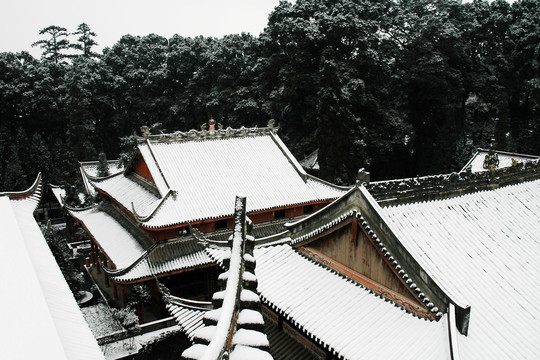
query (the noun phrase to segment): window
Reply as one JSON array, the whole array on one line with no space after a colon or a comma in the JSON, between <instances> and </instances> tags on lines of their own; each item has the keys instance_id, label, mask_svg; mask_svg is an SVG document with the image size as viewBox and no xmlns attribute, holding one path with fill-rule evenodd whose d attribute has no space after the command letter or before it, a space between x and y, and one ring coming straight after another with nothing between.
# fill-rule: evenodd
<instances>
[{"instance_id":1,"label":"window","mask_svg":"<svg viewBox=\"0 0 540 360\"><path fill-rule=\"evenodd\" d=\"M215 221L215 228L216 230L220 229L224 229L227 228L227 219L225 219L221 220Z\"/></svg>"},{"instance_id":2,"label":"window","mask_svg":"<svg viewBox=\"0 0 540 360\"><path fill-rule=\"evenodd\" d=\"M308 205L304 206L304 214L309 214L314 212L314 205Z\"/></svg>"},{"instance_id":3,"label":"window","mask_svg":"<svg viewBox=\"0 0 540 360\"><path fill-rule=\"evenodd\" d=\"M283 209L279 210L276 210L274 213L274 219L278 219L285 218L285 210Z\"/></svg>"}]
</instances>

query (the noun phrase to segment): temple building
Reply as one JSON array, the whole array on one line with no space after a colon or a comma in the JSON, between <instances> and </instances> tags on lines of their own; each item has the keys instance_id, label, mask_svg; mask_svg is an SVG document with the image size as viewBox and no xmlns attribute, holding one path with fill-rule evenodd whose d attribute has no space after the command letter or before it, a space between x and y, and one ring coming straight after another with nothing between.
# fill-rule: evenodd
<instances>
[{"instance_id":1,"label":"temple building","mask_svg":"<svg viewBox=\"0 0 540 360\"><path fill-rule=\"evenodd\" d=\"M540 218L540 164L536 161L525 160L482 170L370 183L359 182L339 198L321 210L285 224L282 232L269 236L256 238L253 254L256 263L255 274L267 334L274 328L299 344L315 359L374 359L389 358L412 359L537 359L540 355L540 325L537 321L540 311L536 300L540 294L539 271L534 259L540 254ZM168 308L185 332L193 335L203 326L203 310L196 310L181 302L169 303ZM226 263L229 252L226 247L207 242L205 250L219 266ZM285 344L268 336L272 355L279 352Z\"/></svg>"},{"instance_id":2,"label":"temple building","mask_svg":"<svg viewBox=\"0 0 540 360\"><path fill-rule=\"evenodd\" d=\"M193 228L201 232L228 237L235 221L230 204L238 193L250 198L246 211L254 226L254 234L272 234L289 219L315 212L345 193L349 189L331 184L307 174L276 134L276 128L269 128L214 129L145 136L137 138L137 146L130 161L125 168L117 170L109 162L111 175L97 177L96 163L81 163L83 182L90 192L100 194L102 202L87 208L67 208L71 218L83 227L91 241L91 263L124 307L128 301L130 284L148 284L152 290L152 310L157 317L162 316L165 309L154 280L155 276L176 295L195 300L208 300L217 289L218 267L202 245L191 234Z\"/></svg>"},{"instance_id":3,"label":"temple building","mask_svg":"<svg viewBox=\"0 0 540 360\"><path fill-rule=\"evenodd\" d=\"M498 358L533 359L540 357L540 309L536 300L540 295L539 271L534 259L540 254L540 218L540 166L538 157L480 149L461 172L375 182L370 181L369 174L360 170L356 185L340 188L309 175L289 152L272 127L257 129L213 129L138 137L137 148L127 166L104 177L96 176L95 163L80 164L85 182L102 199L100 203L84 209L68 208L70 216L88 232L92 244L91 267L99 271L124 306L131 284L148 284L152 289L154 311L165 317L168 311L193 344L183 355L185 359L218 358L234 354L235 344L250 358L299 359L461 359ZM233 200L239 193L246 201L243 211L252 225L251 236L239 236ZM233 256L239 256L230 238L245 238L240 258L231 269ZM238 316L247 308L261 315Z\"/></svg>"}]
</instances>

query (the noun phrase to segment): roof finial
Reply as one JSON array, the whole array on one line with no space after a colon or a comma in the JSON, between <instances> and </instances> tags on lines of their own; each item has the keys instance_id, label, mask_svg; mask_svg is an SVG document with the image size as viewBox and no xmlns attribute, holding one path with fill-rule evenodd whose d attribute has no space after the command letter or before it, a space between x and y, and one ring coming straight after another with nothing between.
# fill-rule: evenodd
<instances>
[{"instance_id":1,"label":"roof finial","mask_svg":"<svg viewBox=\"0 0 540 360\"><path fill-rule=\"evenodd\" d=\"M493 171L498 167L499 163L498 155L495 151L494 148L495 140L496 139L492 138L491 139L490 147L488 153L485 157L483 165L483 168L487 170Z\"/></svg>"},{"instance_id":2,"label":"roof finial","mask_svg":"<svg viewBox=\"0 0 540 360\"><path fill-rule=\"evenodd\" d=\"M276 121L274 119L270 119L267 126L272 132L277 133L277 132L279 129L279 124L276 124Z\"/></svg>"},{"instance_id":3,"label":"roof finial","mask_svg":"<svg viewBox=\"0 0 540 360\"><path fill-rule=\"evenodd\" d=\"M363 168L362 168L358 170L357 177L357 181L356 179L357 184L361 185L364 184L369 184L370 180L370 172L367 171Z\"/></svg>"}]
</instances>

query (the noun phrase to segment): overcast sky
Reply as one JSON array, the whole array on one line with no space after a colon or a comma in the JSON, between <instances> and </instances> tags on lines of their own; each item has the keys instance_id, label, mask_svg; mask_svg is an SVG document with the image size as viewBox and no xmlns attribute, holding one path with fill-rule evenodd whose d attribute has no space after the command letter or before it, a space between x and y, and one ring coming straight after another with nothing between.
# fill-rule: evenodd
<instances>
[{"instance_id":1,"label":"overcast sky","mask_svg":"<svg viewBox=\"0 0 540 360\"><path fill-rule=\"evenodd\" d=\"M97 35L98 50L114 45L123 35L127 34L144 36L153 33L169 38L174 34L190 37L199 35L220 37L224 35L245 32L258 36L267 24L268 16L280 0L91 0L87 1L75 0L0 0L0 51L18 52L24 50L31 52L37 58L41 53L39 47L31 47L32 42L47 38L38 34L40 30L50 25L65 27L70 32L75 31L77 26L85 21Z\"/></svg>"}]
</instances>

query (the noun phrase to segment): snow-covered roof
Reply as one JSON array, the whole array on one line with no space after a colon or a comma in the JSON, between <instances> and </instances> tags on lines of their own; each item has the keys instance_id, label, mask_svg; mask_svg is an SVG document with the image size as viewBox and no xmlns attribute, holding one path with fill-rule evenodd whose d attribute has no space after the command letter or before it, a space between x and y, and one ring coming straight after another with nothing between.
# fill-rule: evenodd
<instances>
[{"instance_id":1,"label":"snow-covered roof","mask_svg":"<svg viewBox=\"0 0 540 360\"><path fill-rule=\"evenodd\" d=\"M132 204L139 219L145 228L158 228L172 225L228 216L232 216L231 206L236 194L241 193L250 198L247 211L252 212L319 201L331 200L340 196L346 189L329 184L307 174L275 133L269 129L228 129L224 130L196 131L148 137L138 145L139 151L149 171L160 196L152 198L148 189L126 179L126 175L122 175L115 179L94 182L94 186L106 192L131 212Z\"/></svg>"},{"instance_id":2,"label":"snow-covered roof","mask_svg":"<svg viewBox=\"0 0 540 360\"><path fill-rule=\"evenodd\" d=\"M255 247L254 254L257 264L255 271L258 281L258 290L262 302L304 332L307 336L339 358L350 359L382 359L387 358L414 359L450 359L448 340L447 317L432 322L414 316L391 303L383 300L365 288L328 269L299 253L288 244ZM218 262L223 255L221 250L215 249L209 249Z\"/></svg>"},{"instance_id":3,"label":"snow-covered roof","mask_svg":"<svg viewBox=\"0 0 540 360\"><path fill-rule=\"evenodd\" d=\"M518 163L524 163L528 161L537 161L540 157L540 156L531 155L516 153L500 151L494 151L498 158L499 162L498 169L512 166L514 160ZM489 149L478 149L471 159L469 161L463 168L461 171L464 171L470 167L472 172L479 172L487 170L483 167L485 158L489 153Z\"/></svg>"},{"instance_id":4,"label":"snow-covered roof","mask_svg":"<svg viewBox=\"0 0 540 360\"><path fill-rule=\"evenodd\" d=\"M84 209L68 209L71 216L80 222L94 239L102 250L118 269L122 269L131 265L144 254L147 248L141 241L135 237L112 216L105 211L103 211L99 205Z\"/></svg>"},{"instance_id":5,"label":"snow-covered roof","mask_svg":"<svg viewBox=\"0 0 540 360\"><path fill-rule=\"evenodd\" d=\"M203 317L206 312L206 310L198 308L188 307L184 304L180 304L173 300L166 303L166 307L169 312L174 318L176 322L179 326L182 332L191 340L189 341L193 340L193 337L196 330L204 326L203 321Z\"/></svg>"},{"instance_id":6,"label":"snow-covered roof","mask_svg":"<svg viewBox=\"0 0 540 360\"><path fill-rule=\"evenodd\" d=\"M159 243L154 247L150 249L146 255L138 259L134 265L129 267L129 270L118 275L112 274L114 280L121 282L130 282L163 274L177 272L181 270L194 269L214 263L204 250L204 246L197 243L195 239L190 237L185 239L177 239Z\"/></svg>"},{"instance_id":7,"label":"snow-covered roof","mask_svg":"<svg viewBox=\"0 0 540 360\"><path fill-rule=\"evenodd\" d=\"M3 294L0 298L0 306L4 309L2 317L0 357L4 359L32 359L43 358L66 359L97 359L104 358L44 238L33 216L34 211L39 203L41 191L41 183L25 196L21 193L16 195L0 193L0 225L2 229L2 251L0 251L0 279Z\"/></svg>"},{"instance_id":8,"label":"snow-covered roof","mask_svg":"<svg viewBox=\"0 0 540 360\"><path fill-rule=\"evenodd\" d=\"M463 359L494 358L534 359L540 357L540 345L537 340L540 335L540 307L536 299L540 296L540 273L535 260L540 254L538 235L540 231L540 180L530 179L536 168L532 166L510 172L496 172L484 190L461 192L457 189L435 200L426 201L417 196L406 201L390 201L381 208L363 186L357 187L320 211L288 225L289 231L281 235L283 240L258 245L253 253L257 261L256 273L261 301L339 358L403 358L442 359L451 357ZM373 238L390 264L417 289L422 288L419 297L425 303L427 292L443 313L433 321L422 320L403 310L403 305L329 269L330 265L310 255L306 248L294 249L318 235L339 227L354 215L367 235ZM206 249L218 263L223 257L223 252L215 248ZM461 185L467 189L471 185L462 179ZM391 343L415 345L402 347Z\"/></svg>"},{"instance_id":9,"label":"snow-covered roof","mask_svg":"<svg viewBox=\"0 0 540 360\"><path fill-rule=\"evenodd\" d=\"M80 169L82 177L83 184L85 188L87 193L91 195L95 195L94 187L90 185L90 180L98 177L98 173L99 161L91 161L89 162L80 162ZM122 165L119 160L110 160L106 162L109 173L109 176L120 173L124 170Z\"/></svg>"},{"instance_id":10,"label":"snow-covered roof","mask_svg":"<svg viewBox=\"0 0 540 360\"><path fill-rule=\"evenodd\" d=\"M540 324L537 320L540 316L540 307L537 300L540 296L540 271L536 264L540 251L540 217L540 179L503 187L435 201L417 202L382 208L386 221L404 245L427 273L454 299L471 306L471 313L468 336L457 335L457 350L462 359L495 358L540 358Z\"/></svg>"},{"instance_id":11,"label":"snow-covered roof","mask_svg":"<svg viewBox=\"0 0 540 360\"><path fill-rule=\"evenodd\" d=\"M91 181L91 183L107 194L113 195L115 200L119 203L126 209L130 211L134 208L139 212L144 213L150 212L162 201L159 197L151 191L150 191L134 179L119 173L110 177L96 181Z\"/></svg>"}]
</instances>

